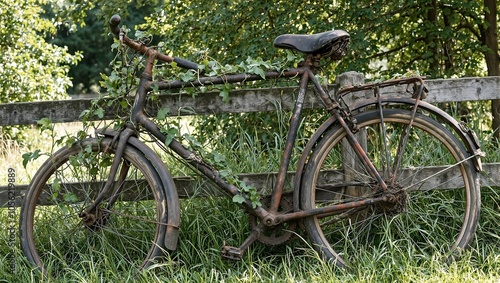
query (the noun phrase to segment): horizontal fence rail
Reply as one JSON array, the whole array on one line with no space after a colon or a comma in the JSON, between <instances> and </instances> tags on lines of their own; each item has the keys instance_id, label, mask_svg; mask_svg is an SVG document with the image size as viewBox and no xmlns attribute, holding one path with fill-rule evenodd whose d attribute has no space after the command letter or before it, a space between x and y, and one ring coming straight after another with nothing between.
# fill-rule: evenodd
<instances>
[{"instance_id":1,"label":"horizontal fence rail","mask_svg":"<svg viewBox=\"0 0 500 283\"><path fill-rule=\"evenodd\" d=\"M224 103L218 92L209 92L200 94L194 98L189 94L168 94L160 95L155 107L149 105L149 114L156 115L155 110L164 107L169 108L171 116L201 114L235 113L275 111L279 105L280 109L289 110L293 109L295 92L297 87L279 87L274 88L248 89L231 91L228 103ZM52 122L59 123L80 121L81 112L91 107L92 98L66 100L0 104L0 126L25 125L35 124L39 120L43 118L50 118ZM479 78L441 79L424 81L429 92L425 101L433 103L448 102L456 102L500 99L500 77L483 77ZM195 185L206 181L192 179L188 177L174 177L178 192L181 197L216 195L221 194L208 182L202 186ZM254 186L263 193L269 192L273 187L276 180L276 173L258 173L254 174L241 174L240 178L247 183ZM481 182L483 186L500 186L500 163L483 164L484 171L481 175ZM9 197L9 187L0 185L0 207L7 207ZM322 106L315 95L309 95L305 104L306 108L321 108ZM339 84L347 86L349 81L359 83L360 74L352 72L344 74L347 80ZM25 193L27 185L16 185L16 206L20 205L20 199ZM405 91L405 87L399 86L388 92L400 93ZM290 172L287 180L289 190L293 182L294 174ZM109 119L115 116L111 110L105 112L103 119ZM424 168L425 175L431 174L430 169ZM330 86L331 90L338 88L338 84ZM330 172L332 178L336 178L336 172ZM202 190L196 191L192 188L204 187Z\"/></svg>"},{"instance_id":2,"label":"horizontal fence rail","mask_svg":"<svg viewBox=\"0 0 500 283\"><path fill-rule=\"evenodd\" d=\"M212 183L200 177L195 179L190 177L174 177L174 181L180 198L215 196L223 196L223 192L215 187ZM238 174L239 178L246 183L255 187L261 195L270 194L273 187L276 182L277 173L252 173L248 174ZM481 177L481 186L491 186L495 187L500 185L500 179L499 175L500 163L483 164L483 169L485 173ZM419 177L423 179L433 175L436 172L446 168L434 167L432 168L415 168L412 170L419 170ZM17 185L15 189L15 206L20 206L20 197L25 195L28 185ZM345 174L339 171L323 172L325 178L332 180L341 180ZM7 207L8 192L7 187L0 187L0 207ZM286 191L291 191L294 178L294 172L289 172L287 176ZM65 189L72 191L71 187L81 187L80 183L64 184ZM450 189L455 187L453 182L446 182L440 189ZM88 188L103 188L104 181L100 182L95 182ZM429 178L426 182L427 184L434 183L444 184L442 181L435 178ZM123 200L132 200L136 198L136 195L125 196ZM50 199L41 200L41 205L51 204Z\"/></svg>"},{"instance_id":3,"label":"horizontal fence rail","mask_svg":"<svg viewBox=\"0 0 500 283\"><path fill-rule=\"evenodd\" d=\"M193 98L191 94L168 94L160 95L156 105L156 109L164 107L169 108L171 116L183 115L254 112L275 111L278 102L282 110L292 110L294 103L293 97L297 87L246 89L232 91L229 96L229 103L224 103L218 92L212 92L202 93ZM43 118L50 118L52 122L59 123L80 121L80 116L83 110L90 109L92 98L72 99L65 100L0 104L0 126L36 124L37 121ZM482 77L480 78L441 79L424 81L429 91L426 101L432 103L470 101L500 99L500 77ZM321 104L315 95L307 95L306 108L322 108ZM106 110L103 119L109 119L114 117L114 113ZM402 86L394 92L406 91ZM155 115L155 109L150 109L150 114ZM330 86L334 89L335 85Z\"/></svg>"}]
</instances>

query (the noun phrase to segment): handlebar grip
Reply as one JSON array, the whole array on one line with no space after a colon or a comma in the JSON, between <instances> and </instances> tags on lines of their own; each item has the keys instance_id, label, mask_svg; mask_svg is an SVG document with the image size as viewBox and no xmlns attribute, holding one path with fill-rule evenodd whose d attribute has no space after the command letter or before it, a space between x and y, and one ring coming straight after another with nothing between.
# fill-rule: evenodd
<instances>
[{"instance_id":1,"label":"handlebar grip","mask_svg":"<svg viewBox=\"0 0 500 283\"><path fill-rule=\"evenodd\" d=\"M110 28L113 34L117 37L119 36L120 28L118 27L121 21L121 17L118 15L116 14L111 17L109 22Z\"/></svg>"},{"instance_id":2,"label":"handlebar grip","mask_svg":"<svg viewBox=\"0 0 500 283\"><path fill-rule=\"evenodd\" d=\"M174 56L173 61L179 65L177 66L183 67L181 68L189 69L198 70L198 64L195 63L181 58L175 57Z\"/></svg>"}]
</instances>

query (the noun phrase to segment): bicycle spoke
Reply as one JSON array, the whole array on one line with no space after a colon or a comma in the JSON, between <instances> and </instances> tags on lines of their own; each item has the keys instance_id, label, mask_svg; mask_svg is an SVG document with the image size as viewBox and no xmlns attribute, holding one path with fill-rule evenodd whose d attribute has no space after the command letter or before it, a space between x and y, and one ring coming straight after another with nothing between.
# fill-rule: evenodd
<instances>
[{"instance_id":1,"label":"bicycle spoke","mask_svg":"<svg viewBox=\"0 0 500 283\"><path fill-rule=\"evenodd\" d=\"M109 175L112 156L99 151L106 146L98 144L97 140L87 141L93 147L91 152L82 150L83 146L76 145L68 149L64 148L57 152L58 158L53 158L59 163L53 163L49 160L34 178L27 196L36 195L39 201L23 211L23 217L30 217L34 227L21 226L27 236L22 248L41 269L46 263L50 268L55 275L67 266L74 266L89 262L95 270L105 270L108 264L127 271L133 268L138 270L146 266L158 255L162 254L164 245L157 232L166 227L160 221L163 193L153 191L162 187L153 168L143 155L133 148L126 148L117 175L108 190L103 190ZM96 199L101 199L97 204Z\"/></svg>"},{"instance_id":2,"label":"bicycle spoke","mask_svg":"<svg viewBox=\"0 0 500 283\"><path fill-rule=\"evenodd\" d=\"M436 253L457 254L471 239L477 224L478 196L475 184L476 175L469 156L454 136L441 125L424 115L413 115L412 110L384 109L382 116L378 109L362 113L356 117L360 131L365 130L367 141L365 151L368 157L383 177L388 186L387 190L380 187L377 182L370 177L363 166L357 166L361 161L354 153L344 150L345 133L342 127L333 128L322 140L308 162L302 185L301 205L304 210L327 206L348 204L357 201L375 199L383 200L370 205L353 210L348 210L332 215L321 215L304 220L305 226L312 241L320 252L326 256L343 263L354 260L359 252L367 249L369 245L382 246L390 245L396 249L409 248L423 254ZM349 162L342 162L345 157Z\"/></svg>"}]
</instances>

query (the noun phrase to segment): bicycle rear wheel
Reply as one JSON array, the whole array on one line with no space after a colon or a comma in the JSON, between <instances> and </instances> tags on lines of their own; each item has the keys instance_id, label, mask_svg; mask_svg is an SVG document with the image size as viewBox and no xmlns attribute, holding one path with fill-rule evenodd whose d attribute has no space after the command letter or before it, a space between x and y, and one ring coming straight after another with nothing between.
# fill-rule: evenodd
<instances>
[{"instance_id":1,"label":"bicycle rear wheel","mask_svg":"<svg viewBox=\"0 0 500 283\"><path fill-rule=\"evenodd\" d=\"M123 154L122 161L111 190L91 213L84 216L82 212L92 204L101 192L108 177L114 154L112 150L108 153L103 150L111 144L111 139L105 138L101 141L94 139L88 139L76 144L70 148L62 148L47 160L37 172L29 186L21 211L20 230L22 248L29 261L45 273L56 275L68 268L75 270L86 270L98 274L110 269L128 271L139 270L151 264L156 257L163 255L164 246L161 232L165 230L166 215L161 181L156 171L140 151L131 146L126 146Z\"/></svg>"},{"instance_id":2,"label":"bicycle rear wheel","mask_svg":"<svg viewBox=\"0 0 500 283\"><path fill-rule=\"evenodd\" d=\"M382 109L382 116L379 109L355 115L362 137L357 139L365 146L368 157L389 187L385 193L364 167L347 142L345 130L338 125L333 125L313 150L302 177L301 206L303 210L334 205L352 204L357 201L366 201L386 196L388 200L342 210L335 215L322 215L306 218L304 222L307 232L317 251L327 259L335 261L341 267L350 266L361 253L380 249L384 252L394 251L398 254L404 253L411 258L440 254L447 258L453 257L469 244L477 227L480 205L479 181L475 168L462 144L444 126L425 115L417 113L413 123L410 128L411 111L402 109Z\"/></svg>"}]
</instances>

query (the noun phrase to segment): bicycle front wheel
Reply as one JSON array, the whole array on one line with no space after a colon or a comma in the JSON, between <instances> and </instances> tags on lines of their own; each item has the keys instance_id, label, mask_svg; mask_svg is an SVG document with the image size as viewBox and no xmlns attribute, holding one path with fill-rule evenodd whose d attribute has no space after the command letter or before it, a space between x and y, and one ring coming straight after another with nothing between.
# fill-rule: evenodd
<instances>
[{"instance_id":1,"label":"bicycle front wheel","mask_svg":"<svg viewBox=\"0 0 500 283\"><path fill-rule=\"evenodd\" d=\"M378 109L355 115L360 130L357 139L365 149L367 155L389 188L384 191L362 163L348 143L345 130L338 125L333 125L313 150L303 173L301 192L301 208L305 210L336 205L341 209L335 214L325 214L307 218L304 222L307 232L317 251L327 259L335 261L341 267L353 265L355 259L380 249L384 253L391 252L414 259L419 257L426 258L435 255L441 255L445 258L453 257L470 243L477 226L480 206L479 182L475 168L463 146L446 127L425 115L417 113L411 124L411 110L397 109Z\"/></svg>"},{"instance_id":2,"label":"bicycle front wheel","mask_svg":"<svg viewBox=\"0 0 500 283\"><path fill-rule=\"evenodd\" d=\"M104 151L112 142L109 138L99 139L87 139L69 148L62 148L47 160L37 172L29 186L21 212L20 231L22 248L28 260L46 274L58 275L67 269L84 270L97 274L112 270L132 271L139 270L151 264L155 258L163 254L163 239L160 235L165 221L164 195L161 190L162 184L156 171L140 151L131 146L126 146L116 178L112 182L111 190L106 194L102 194L104 185L108 178L114 155L113 150ZM102 200L96 203L99 195L103 196ZM95 209L88 211L89 207L94 205Z\"/></svg>"}]
</instances>

